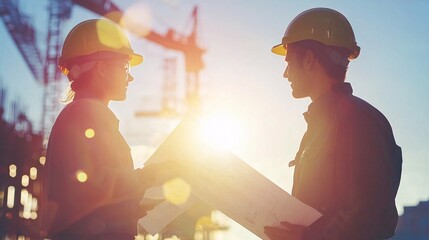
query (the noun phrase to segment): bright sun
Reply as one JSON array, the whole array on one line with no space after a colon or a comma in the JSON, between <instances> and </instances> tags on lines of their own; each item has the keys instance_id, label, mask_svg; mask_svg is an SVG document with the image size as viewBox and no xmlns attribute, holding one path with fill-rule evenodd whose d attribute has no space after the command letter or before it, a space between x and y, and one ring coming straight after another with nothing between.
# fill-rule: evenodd
<instances>
[{"instance_id":1,"label":"bright sun","mask_svg":"<svg viewBox=\"0 0 429 240\"><path fill-rule=\"evenodd\" d=\"M242 135L240 130L242 127L239 121L231 115L224 113L220 113L218 114L208 115L201 118L201 124L203 137L211 143L231 150L237 148L242 140Z\"/></svg>"}]
</instances>

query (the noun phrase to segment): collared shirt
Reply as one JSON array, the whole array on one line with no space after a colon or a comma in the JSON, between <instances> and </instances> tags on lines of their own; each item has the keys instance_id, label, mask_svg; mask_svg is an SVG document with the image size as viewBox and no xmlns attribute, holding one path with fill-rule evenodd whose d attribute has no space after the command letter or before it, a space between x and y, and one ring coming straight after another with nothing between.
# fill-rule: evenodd
<instances>
[{"instance_id":1,"label":"collared shirt","mask_svg":"<svg viewBox=\"0 0 429 240\"><path fill-rule=\"evenodd\" d=\"M305 230L303 239L327 239L331 240L342 239L384 239L393 235L397 220L397 213L395 205L395 198L399 185L402 160L401 149L396 145L390 125L385 117L376 109L366 102L352 95L352 89L350 83L342 83L333 86L332 90L328 93L311 103L304 116L308 126L295 159L294 183L292 192L294 196L322 213L323 217Z\"/></svg>"},{"instance_id":2,"label":"collared shirt","mask_svg":"<svg viewBox=\"0 0 429 240\"><path fill-rule=\"evenodd\" d=\"M62 231L71 232L80 238L94 236L98 234L109 233L136 233L136 223L139 217L143 215L143 211L139 209L138 203L144 192L144 178L140 169L134 170L130 149L118 128L119 121L110 109L99 101L90 99L82 99L74 101L66 106L59 115L52 129L48 145L47 152L45 186L49 203L48 210L49 216L46 222L51 233Z\"/></svg>"}]
</instances>

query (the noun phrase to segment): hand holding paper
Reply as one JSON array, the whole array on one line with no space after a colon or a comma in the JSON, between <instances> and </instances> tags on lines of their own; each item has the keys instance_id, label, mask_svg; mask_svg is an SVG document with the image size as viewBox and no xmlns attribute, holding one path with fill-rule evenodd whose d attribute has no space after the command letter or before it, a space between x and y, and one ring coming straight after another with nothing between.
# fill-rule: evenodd
<instances>
[{"instance_id":1,"label":"hand holding paper","mask_svg":"<svg viewBox=\"0 0 429 240\"><path fill-rule=\"evenodd\" d=\"M196 197L222 212L255 234L263 239L270 239L264 232L264 226L280 226L280 221L286 221L292 224L307 226L319 218L321 214L298 200L273 183L235 155L225 150L206 143L198 132L198 120L188 115L182 121L151 157L146 164L161 162L165 159L173 160L181 166L187 168L188 174L181 176L191 187L192 196Z\"/></svg>"},{"instance_id":2,"label":"hand holding paper","mask_svg":"<svg viewBox=\"0 0 429 240\"><path fill-rule=\"evenodd\" d=\"M264 234L268 236L270 240L301 240L305 226L291 224L287 222L281 222L281 226L265 226L264 229Z\"/></svg>"}]
</instances>

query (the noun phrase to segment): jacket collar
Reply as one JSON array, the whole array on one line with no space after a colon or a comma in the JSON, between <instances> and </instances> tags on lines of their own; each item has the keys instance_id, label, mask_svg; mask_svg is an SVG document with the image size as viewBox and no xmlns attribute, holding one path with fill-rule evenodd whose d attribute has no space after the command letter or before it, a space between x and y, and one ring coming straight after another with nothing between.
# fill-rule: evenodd
<instances>
[{"instance_id":1,"label":"jacket collar","mask_svg":"<svg viewBox=\"0 0 429 240\"><path fill-rule=\"evenodd\" d=\"M316 100L311 103L308 107L308 111L303 114L306 121L309 123L309 121L324 114L332 108L336 103L341 95L352 95L353 91L351 84L346 82L342 82L332 86L331 90Z\"/></svg>"}]
</instances>

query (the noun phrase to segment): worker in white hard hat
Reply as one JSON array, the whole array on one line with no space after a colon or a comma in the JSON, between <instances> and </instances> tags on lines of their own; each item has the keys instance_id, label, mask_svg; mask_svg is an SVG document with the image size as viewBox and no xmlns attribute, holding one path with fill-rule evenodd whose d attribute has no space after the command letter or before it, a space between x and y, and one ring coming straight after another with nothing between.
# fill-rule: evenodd
<instances>
[{"instance_id":1,"label":"worker in white hard hat","mask_svg":"<svg viewBox=\"0 0 429 240\"><path fill-rule=\"evenodd\" d=\"M283 75L290 82L294 98L310 98L312 102L304 116L308 126L295 158L288 166L295 167L292 194L298 199L320 212L322 216L309 226L296 225L296 223L283 221L277 226L265 226L265 235L272 240L358 240L367 239L375 240L388 239L394 235L398 217L395 200L401 177L402 156L401 149L396 143L389 123L382 113L365 101L353 95L351 84L344 81L350 60L357 58L361 50L356 43L354 32L348 20L340 13L332 9L324 8L315 8L303 12L293 19L287 28L281 43L272 48L272 52L284 56L287 66Z\"/></svg>"},{"instance_id":2,"label":"worker in white hard hat","mask_svg":"<svg viewBox=\"0 0 429 240\"><path fill-rule=\"evenodd\" d=\"M95 19L82 22L75 26L66 37L58 65L71 82L71 90L68 96L69 102L57 118L51 132L47 149L46 162L46 173L43 187L47 194L46 205L44 213L44 234L55 239L133 239L137 232L137 220L146 214L147 210L154 206L141 206L139 203L146 189L154 184L159 165L154 165L150 168L134 169L129 146L119 131L119 122L115 115L108 107L109 101L121 101L126 99L127 87L133 79L130 73L130 67L139 64L143 61L143 57L135 53L121 27L106 19Z\"/></svg>"}]
</instances>

